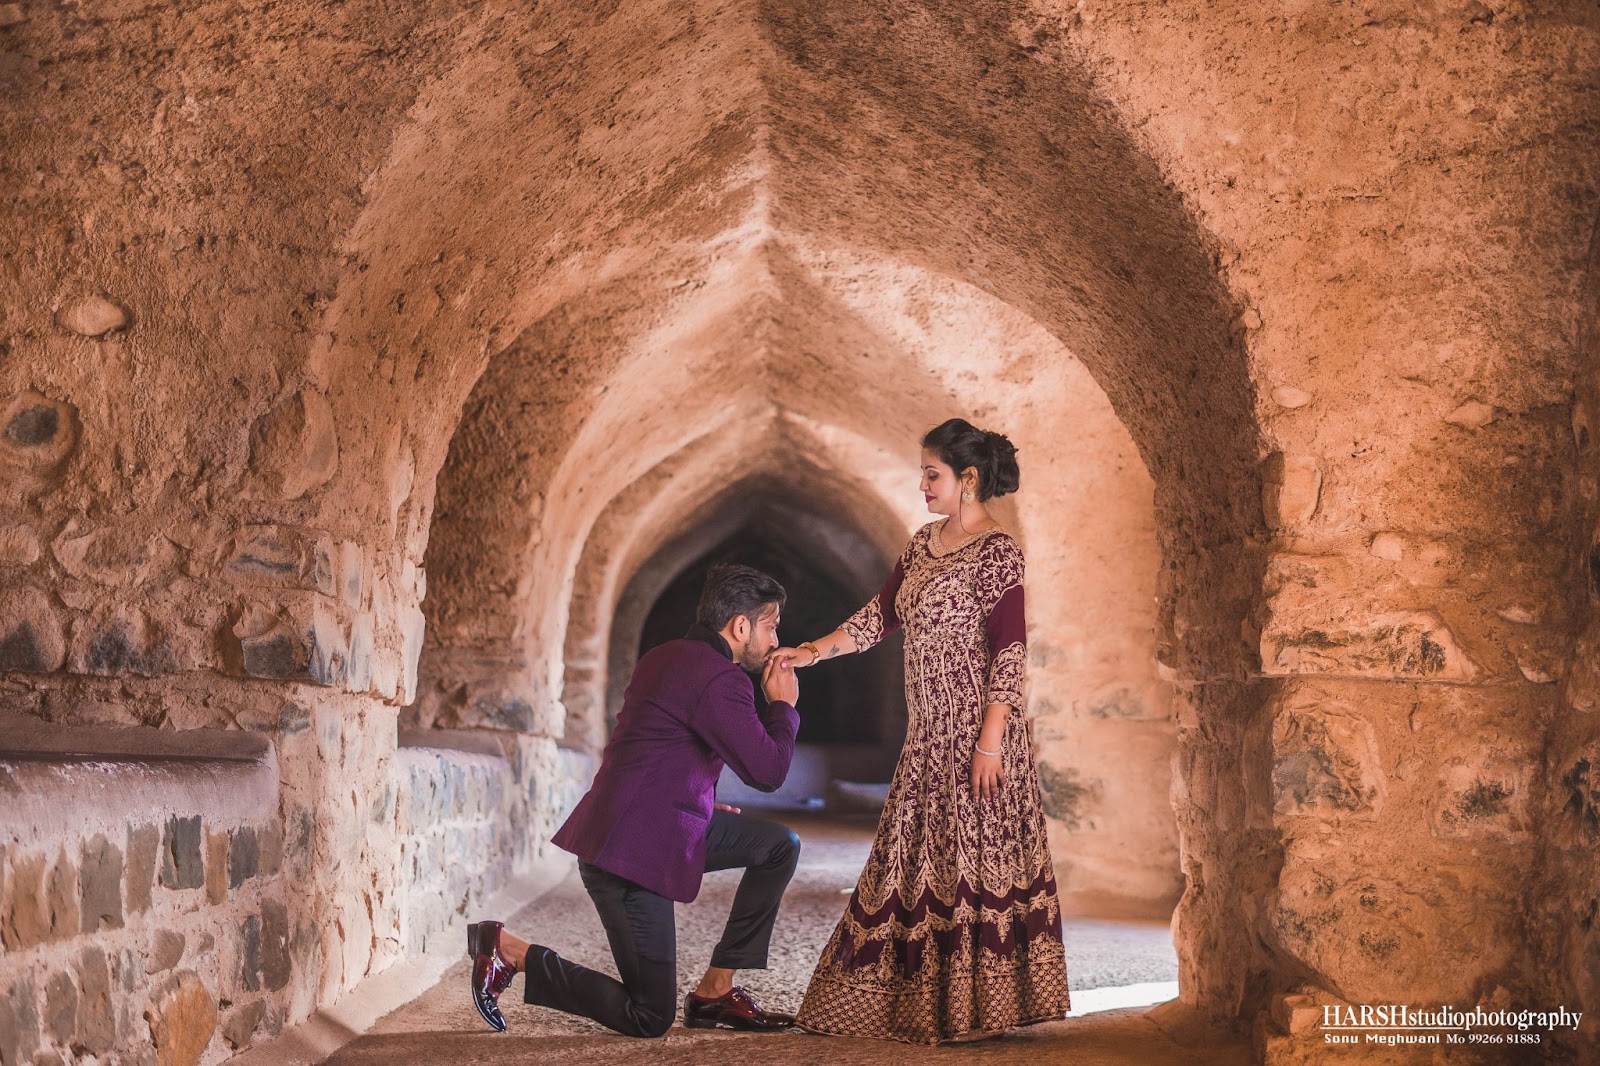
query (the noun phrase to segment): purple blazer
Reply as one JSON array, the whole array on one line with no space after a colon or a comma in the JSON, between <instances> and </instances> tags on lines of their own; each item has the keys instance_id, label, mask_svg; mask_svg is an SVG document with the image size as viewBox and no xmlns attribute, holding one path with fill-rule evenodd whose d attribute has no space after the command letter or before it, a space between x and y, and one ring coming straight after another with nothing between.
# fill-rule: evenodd
<instances>
[{"instance_id":1,"label":"purple blazer","mask_svg":"<svg viewBox=\"0 0 1600 1066\"><path fill-rule=\"evenodd\" d=\"M726 643L718 634L696 625L687 637L662 644L641 656L625 692L622 709L591 787L553 838L553 843L579 858L675 901L690 902L697 896L704 872L707 832L714 805L716 784L725 763L749 786L771 793L785 781L792 758L800 716L792 705L779 701L770 703L764 718L757 713L751 679L732 659Z\"/></svg>"}]
</instances>

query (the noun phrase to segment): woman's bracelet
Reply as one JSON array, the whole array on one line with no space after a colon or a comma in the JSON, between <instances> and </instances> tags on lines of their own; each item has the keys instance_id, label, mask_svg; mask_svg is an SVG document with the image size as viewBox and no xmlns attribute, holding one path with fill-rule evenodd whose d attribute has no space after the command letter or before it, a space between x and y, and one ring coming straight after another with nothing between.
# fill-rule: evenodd
<instances>
[{"instance_id":1,"label":"woman's bracelet","mask_svg":"<svg viewBox=\"0 0 1600 1066\"><path fill-rule=\"evenodd\" d=\"M811 663L806 665L814 665L821 660L821 653L813 642L807 641L798 645L798 648L810 650L813 655L813 659Z\"/></svg>"},{"instance_id":2,"label":"woman's bracelet","mask_svg":"<svg viewBox=\"0 0 1600 1066\"><path fill-rule=\"evenodd\" d=\"M978 754L989 756L997 757L1001 755L1002 751L987 751L980 746L975 744L975 748Z\"/></svg>"}]
</instances>

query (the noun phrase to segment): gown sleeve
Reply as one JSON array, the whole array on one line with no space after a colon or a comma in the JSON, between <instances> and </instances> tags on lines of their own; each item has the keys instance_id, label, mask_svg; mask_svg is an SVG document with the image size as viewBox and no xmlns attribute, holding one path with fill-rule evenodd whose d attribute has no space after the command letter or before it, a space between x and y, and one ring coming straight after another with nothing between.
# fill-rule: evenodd
<instances>
[{"instance_id":1,"label":"gown sleeve","mask_svg":"<svg viewBox=\"0 0 1600 1066\"><path fill-rule=\"evenodd\" d=\"M840 626L854 641L858 651L864 651L901 627L902 623L895 606L895 600L903 580L909 550L908 546L875 597L847 619Z\"/></svg>"},{"instance_id":2,"label":"gown sleeve","mask_svg":"<svg viewBox=\"0 0 1600 1066\"><path fill-rule=\"evenodd\" d=\"M1014 715L1024 714L1027 649L1024 600L1024 558L1014 540L1003 535L991 537L981 550L978 568L978 598L985 611L985 630L989 659L986 704L1009 704Z\"/></svg>"}]
</instances>

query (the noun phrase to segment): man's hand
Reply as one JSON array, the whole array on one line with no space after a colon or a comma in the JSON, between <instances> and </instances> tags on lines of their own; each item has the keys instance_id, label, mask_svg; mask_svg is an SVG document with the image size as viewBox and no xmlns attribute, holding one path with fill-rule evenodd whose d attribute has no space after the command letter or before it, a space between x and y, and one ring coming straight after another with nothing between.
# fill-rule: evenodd
<instances>
[{"instance_id":1,"label":"man's hand","mask_svg":"<svg viewBox=\"0 0 1600 1066\"><path fill-rule=\"evenodd\" d=\"M741 813L741 808L718 802L714 803L714 810L723 811L735 814Z\"/></svg>"},{"instance_id":2,"label":"man's hand","mask_svg":"<svg viewBox=\"0 0 1600 1066\"><path fill-rule=\"evenodd\" d=\"M787 659L779 659L777 651L768 658L763 671L762 684L768 702L786 702L792 705L797 703L799 691L798 678L792 665Z\"/></svg>"}]
</instances>

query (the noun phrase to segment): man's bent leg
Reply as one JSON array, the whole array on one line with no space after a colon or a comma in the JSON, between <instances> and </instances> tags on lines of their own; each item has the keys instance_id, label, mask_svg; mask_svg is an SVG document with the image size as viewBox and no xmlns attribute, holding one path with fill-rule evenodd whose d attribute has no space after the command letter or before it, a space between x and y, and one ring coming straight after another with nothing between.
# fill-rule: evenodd
<instances>
[{"instance_id":1,"label":"man's bent leg","mask_svg":"<svg viewBox=\"0 0 1600 1066\"><path fill-rule=\"evenodd\" d=\"M593 1019L627 1036L658 1037L669 1029L676 1014L677 971L673 902L632 882L586 863L580 863L580 875L604 925L621 981L566 960L550 949L531 944L526 955L525 1001Z\"/></svg>"},{"instance_id":2,"label":"man's bent leg","mask_svg":"<svg viewBox=\"0 0 1600 1066\"><path fill-rule=\"evenodd\" d=\"M784 892L795 871L800 851L799 837L787 827L747 815L717 810L713 815L708 829L706 871L745 867L722 938L712 956L710 966L731 969L765 969L770 940Z\"/></svg>"}]
</instances>

